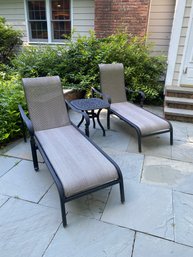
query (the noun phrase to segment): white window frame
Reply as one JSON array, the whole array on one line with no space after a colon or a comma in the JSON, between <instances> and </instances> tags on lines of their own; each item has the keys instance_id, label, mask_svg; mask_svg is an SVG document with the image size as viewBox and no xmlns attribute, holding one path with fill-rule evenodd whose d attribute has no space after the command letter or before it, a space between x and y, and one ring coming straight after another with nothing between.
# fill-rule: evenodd
<instances>
[{"instance_id":1,"label":"white window frame","mask_svg":"<svg viewBox=\"0 0 193 257\"><path fill-rule=\"evenodd\" d=\"M36 40L32 39L31 34L30 36L29 19L28 3L28 0L24 0L25 15L26 29L27 33L28 41L30 44L65 44L65 40L59 39L53 39L52 36L53 31L52 30L51 13L51 0L44 0L46 5L46 17L47 25L48 39L44 40L42 39ZM73 0L70 0L70 16L71 26L71 30L72 32L73 24Z\"/></svg>"}]
</instances>

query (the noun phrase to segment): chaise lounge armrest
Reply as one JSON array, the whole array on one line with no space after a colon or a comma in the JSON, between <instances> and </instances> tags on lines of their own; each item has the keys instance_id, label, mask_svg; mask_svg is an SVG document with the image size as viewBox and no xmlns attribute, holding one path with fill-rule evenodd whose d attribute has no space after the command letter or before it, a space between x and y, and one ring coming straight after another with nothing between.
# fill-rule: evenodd
<instances>
[{"instance_id":1,"label":"chaise lounge armrest","mask_svg":"<svg viewBox=\"0 0 193 257\"><path fill-rule=\"evenodd\" d=\"M133 93L131 94L136 93L137 93L139 97L140 101L139 100L140 107L143 107L144 103L144 101L146 97L144 92L139 90L140 91L135 91L127 88L126 86L125 89L127 92L128 93Z\"/></svg>"},{"instance_id":2,"label":"chaise lounge armrest","mask_svg":"<svg viewBox=\"0 0 193 257\"><path fill-rule=\"evenodd\" d=\"M96 96L94 95L97 94L101 97L103 98L103 100L110 104L111 104L111 97L108 95L104 93L103 93L96 89L92 87L91 89L92 97Z\"/></svg>"},{"instance_id":3,"label":"chaise lounge armrest","mask_svg":"<svg viewBox=\"0 0 193 257\"><path fill-rule=\"evenodd\" d=\"M25 132L24 125L25 124L29 132L31 137L35 136L34 135L34 129L31 121L27 116L24 111L21 105L18 105L19 111L20 111L20 115L22 122L22 129L25 143L26 141L26 136Z\"/></svg>"}]
</instances>

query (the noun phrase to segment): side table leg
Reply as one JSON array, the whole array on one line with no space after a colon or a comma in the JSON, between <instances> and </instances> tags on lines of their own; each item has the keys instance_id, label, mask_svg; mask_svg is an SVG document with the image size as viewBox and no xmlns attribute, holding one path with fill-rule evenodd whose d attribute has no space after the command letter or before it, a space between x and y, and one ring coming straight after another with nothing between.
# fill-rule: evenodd
<instances>
[{"instance_id":1,"label":"side table leg","mask_svg":"<svg viewBox=\"0 0 193 257\"><path fill-rule=\"evenodd\" d=\"M100 121L99 116L102 109L99 109L96 115L98 123L101 128L103 132L103 136L107 135L105 134L105 130Z\"/></svg>"},{"instance_id":2,"label":"side table leg","mask_svg":"<svg viewBox=\"0 0 193 257\"><path fill-rule=\"evenodd\" d=\"M107 129L110 129L110 109L108 107L107 112Z\"/></svg>"},{"instance_id":3,"label":"side table leg","mask_svg":"<svg viewBox=\"0 0 193 257\"><path fill-rule=\"evenodd\" d=\"M97 127L96 126L94 117L95 119L96 116L94 110L91 111L91 115L93 122L93 128Z\"/></svg>"},{"instance_id":4,"label":"side table leg","mask_svg":"<svg viewBox=\"0 0 193 257\"><path fill-rule=\"evenodd\" d=\"M84 120L84 116L83 115L80 121L77 126L77 127L81 127L80 126Z\"/></svg>"}]
</instances>

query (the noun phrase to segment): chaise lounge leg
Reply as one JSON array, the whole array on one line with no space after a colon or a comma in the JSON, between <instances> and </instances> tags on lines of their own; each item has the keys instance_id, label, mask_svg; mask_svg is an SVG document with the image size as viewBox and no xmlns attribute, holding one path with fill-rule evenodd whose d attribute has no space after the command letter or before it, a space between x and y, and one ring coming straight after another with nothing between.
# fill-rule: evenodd
<instances>
[{"instance_id":1,"label":"chaise lounge leg","mask_svg":"<svg viewBox=\"0 0 193 257\"><path fill-rule=\"evenodd\" d=\"M141 135L137 130L138 143L138 150L141 154L142 151L141 142Z\"/></svg>"},{"instance_id":2,"label":"chaise lounge leg","mask_svg":"<svg viewBox=\"0 0 193 257\"><path fill-rule=\"evenodd\" d=\"M123 180L121 180L119 184L120 186L120 191L121 203L124 203L125 201L124 187Z\"/></svg>"},{"instance_id":3,"label":"chaise lounge leg","mask_svg":"<svg viewBox=\"0 0 193 257\"><path fill-rule=\"evenodd\" d=\"M110 129L110 110L108 108L107 115L107 129Z\"/></svg>"},{"instance_id":4,"label":"chaise lounge leg","mask_svg":"<svg viewBox=\"0 0 193 257\"><path fill-rule=\"evenodd\" d=\"M67 225L66 213L65 204L60 197L61 209L62 219L63 227L66 227Z\"/></svg>"},{"instance_id":5,"label":"chaise lounge leg","mask_svg":"<svg viewBox=\"0 0 193 257\"><path fill-rule=\"evenodd\" d=\"M37 156L36 148L35 141L33 137L31 137L30 142L31 146L32 156L34 168L37 172L39 169L39 168Z\"/></svg>"},{"instance_id":6,"label":"chaise lounge leg","mask_svg":"<svg viewBox=\"0 0 193 257\"><path fill-rule=\"evenodd\" d=\"M173 145L173 129L171 127L170 134L170 145Z\"/></svg>"}]
</instances>

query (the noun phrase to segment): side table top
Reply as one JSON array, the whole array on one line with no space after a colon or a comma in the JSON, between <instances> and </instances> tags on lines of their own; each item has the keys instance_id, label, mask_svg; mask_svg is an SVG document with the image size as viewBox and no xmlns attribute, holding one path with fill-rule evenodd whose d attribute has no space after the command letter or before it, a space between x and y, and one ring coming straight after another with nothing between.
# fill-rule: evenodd
<instances>
[{"instance_id":1,"label":"side table top","mask_svg":"<svg viewBox=\"0 0 193 257\"><path fill-rule=\"evenodd\" d=\"M107 108L111 107L110 106L110 104L103 100L99 98L87 98L85 99L79 99L73 100L70 102L76 109L84 111L91 110Z\"/></svg>"}]
</instances>

